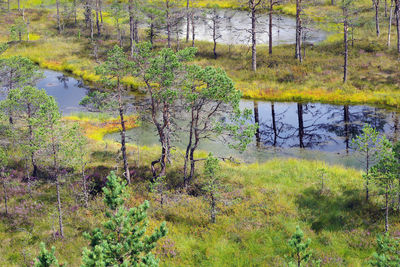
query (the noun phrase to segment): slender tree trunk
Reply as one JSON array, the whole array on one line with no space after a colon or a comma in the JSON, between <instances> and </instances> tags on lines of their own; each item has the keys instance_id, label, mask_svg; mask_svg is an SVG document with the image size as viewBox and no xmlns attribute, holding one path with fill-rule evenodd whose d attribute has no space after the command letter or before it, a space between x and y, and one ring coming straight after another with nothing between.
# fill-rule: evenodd
<instances>
[{"instance_id":1,"label":"slender tree trunk","mask_svg":"<svg viewBox=\"0 0 400 267\"><path fill-rule=\"evenodd\" d=\"M21 10L20 5L20 0L18 0L18 11L20 11Z\"/></svg>"},{"instance_id":2,"label":"slender tree trunk","mask_svg":"<svg viewBox=\"0 0 400 267\"><path fill-rule=\"evenodd\" d=\"M273 37L272 33L273 25L272 26L273 18L273 1L275 0L270 0L269 17L269 48L269 53L271 56L272 52Z\"/></svg>"},{"instance_id":3,"label":"slender tree trunk","mask_svg":"<svg viewBox=\"0 0 400 267\"><path fill-rule=\"evenodd\" d=\"M389 16L388 31L388 36L387 45L390 49L391 41L391 31L392 23L393 13L393 9L394 5L393 7L394 0L391 0L391 4Z\"/></svg>"},{"instance_id":4,"label":"slender tree trunk","mask_svg":"<svg viewBox=\"0 0 400 267\"><path fill-rule=\"evenodd\" d=\"M377 36L378 38L380 34L379 17L379 8L380 0L374 0L375 13L375 17L376 31Z\"/></svg>"},{"instance_id":5,"label":"slender tree trunk","mask_svg":"<svg viewBox=\"0 0 400 267\"><path fill-rule=\"evenodd\" d=\"M116 23L118 38L117 36L119 44L119 45L122 49L123 46L122 41L122 36L121 29L119 24L119 20L117 20Z\"/></svg>"},{"instance_id":6,"label":"slender tree trunk","mask_svg":"<svg viewBox=\"0 0 400 267\"><path fill-rule=\"evenodd\" d=\"M389 228L389 203L388 190L388 186L386 186L385 197L385 232L388 232Z\"/></svg>"},{"instance_id":7,"label":"slender tree trunk","mask_svg":"<svg viewBox=\"0 0 400 267\"><path fill-rule=\"evenodd\" d=\"M251 10L251 22L252 26L251 30L252 40L252 70L255 72L257 69L257 58L256 43L257 45L256 38L256 10L254 6Z\"/></svg>"},{"instance_id":8,"label":"slender tree trunk","mask_svg":"<svg viewBox=\"0 0 400 267\"><path fill-rule=\"evenodd\" d=\"M387 4L387 0L385 0L384 14L385 17L387 17L387 10L388 12Z\"/></svg>"},{"instance_id":9,"label":"slender tree trunk","mask_svg":"<svg viewBox=\"0 0 400 267\"><path fill-rule=\"evenodd\" d=\"M216 27L218 26L216 24L217 22L215 18L213 20L213 48L214 59L218 59L216 58L218 57L216 52L217 42L217 34L216 30L217 31Z\"/></svg>"},{"instance_id":10,"label":"slender tree trunk","mask_svg":"<svg viewBox=\"0 0 400 267\"><path fill-rule=\"evenodd\" d=\"M370 201L369 200L369 161L370 159L369 150L367 147L366 158L366 202Z\"/></svg>"},{"instance_id":11,"label":"slender tree trunk","mask_svg":"<svg viewBox=\"0 0 400 267\"><path fill-rule=\"evenodd\" d=\"M186 7L186 43L188 43L190 34L190 13L189 9L190 5L190 0L187 0Z\"/></svg>"},{"instance_id":12,"label":"slender tree trunk","mask_svg":"<svg viewBox=\"0 0 400 267\"><path fill-rule=\"evenodd\" d=\"M129 185L131 182L129 169L126 149L126 129L124 117L123 101L122 96L120 81L119 76L117 79L118 96L119 110L121 129L121 148L123 159L124 170L126 179Z\"/></svg>"},{"instance_id":13,"label":"slender tree trunk","mask_svg":"<svg viewBox=\"0 0 400 267\"><path fill-rule=\"evenodd\" d=\"M7 1L7 7L9 13L10 11L10 0Z\"/></svg>"},{"instance_id":14,"label":"slender tree trunk","mask_svg":"<svg viewBox=\"0 0 400 267\"><path fill-rule=\"evenodd\" d=\"M57 16L58 32L60 35L61 33L61 22L60 18L59 5L59 0L56 1Z\"/></svg>"},{"instance_id":15,"label":"slender tree trunk","mask_svg":"<svg viewBox=\"0 0 400 267\"><path fill-rule=\"evenodd\" d=\"M27 34L27 41L30 41L30 20L28 16L26 24Z\"/></svg>"},{"instance_id":16,"label":"slender tree trunk","mask_svg":"<svg viewBox=\"0 0 400 267\"><path fill-rule=\"evenodd\" d=\"M38 175L38 168L36 164L35 156L35 152L33 148L33 129L31 124L30 121L28 125L29 137L29 145L31 149L31 161L33 169L33 171L32 176L36 178ZM27 114L28 112L28 120L31 120L31 107L32 106L28 105Z\"/></svg>"},{"instance_id":17,"label":"slender tree trunk","mask_svg":"<svg viewBox=\"0 0 400 267\"><path fill-rule=\"evenodd\" d=\"M98 0L96 0L96 22L97 32L97 36L100 37L101 33L101 27L99 19L99 4Z\"/></svg>"},{"instance_id":18,"label":"slender tree trunk","mask_svg":"<svg viewBox=\"0 0 400 267\"><path fill-rule=\"evenodd\" d=\"M138 27L139 23L138 19L135 19L134 24L134 38L136 43L139 43L139 36Z\"/></svg>"},{"instance_id":19,"label":"slender tree trunk","mask_svg":"<svg viewBox=\"0 0 400 267\"><path fill-rule=\"evenodd\" d=\"M100 17L101 25L103 25L103 21L102 6L102 0L98 0L99 6L99 11Z\"/></svg>"},{"instance_id":20,"label":"slender tree trunk","mask_svg":"<svg viewBox=\"0 0 400 267\"><path fill-rule=\"evenodd\" d=\"M298 129L299 141L299 147L301 148L305 148L303 140L304 136L304 129L303 112L303 105L300 103L298 103L297 106L298 112L297 110L298 116L298 123L299 131Z\"/></svg>"},{"instance_id":21,"label":"slender tree trunk","mask_svg":"<svg viewBox=\"0 0 400 267\"><path fill-rule=\"evenodd\" d=\"M2 184L3 186L4 195L5 211L5 212L6 217L9 213L8 208L8 194L7 189L6 182L7 181L3 180ZM2 178L4 179L6 178Z\"/></svg>"},{"instance_id":22,"label":"slender tree trunk","mask_svg":"<svg viewBox=\"0 0 400 267\"><path fill-rule=\"evenodd\" d=\"M400 52L400 0L395 0L396 2L396 6L395 10L396 16L396 22L397 38L397 50L399 54Z\"/></svg>"},{"instance_id":23,"label":"slender tree trunk","mask_svg":"<svg viewBox=\"0 0 400 267\"><path fill-rule=\"evenodd\" d=\"M302 9L301 4L301 0L296 0L296 39L295 54L295 58L302 62L301 47L302 26L301 15Z\"/></svg>"},{"instance_id":24,"label":"slender tree trunk","mask_svg":"<svg viewBox=\"0 0 400 267\"><path fill-rule=\"evenodd\" d=\"M191 15L192 29L192 47L195 47L195 24L194 17L194 13L193 11Z\"/></svg>"},{"instance_id":25,"label":"slender tree trunk","mask_svg":"<svg viewBox=\"0 0 400 267\"><path fill-rule=\"evenodd\" d=\"M61 194L60 190L59 173L57 158L57 152L54 134L53 131L53 126L51 126L52 134L51 142L52 146L53 160L53 166L55 174L56 184L57 203L58 215L59 226L60 236L62 238L64 237L63 224L62 213Z\"/></svg>"},{"instance_id":26,"label":"slender tree trunk","mask_svg":"<svg viewBox=\"0 0 400 267\"><path fill-rule=\"evenodd\" d=\"M254 101L254 120L257 125L259 125L259 111L258 102L256 101ZM259 126L256 130L256 135L255 133L256 139L256 146L259 147L260 147L261 143L260 131Z\"/></svg>"},{"instance_id":27,"label":"slender tree trunk","mask_svg":"<svg viewBox=\"0 0 400 267\"><path fill-rule=\"evenodd\" d=\"M188 182L187 167L189 159L190 154L190 150L192 146L193 136L193 130L195 117L193 108L192 107L191 114L191 119L189 133L189 142L186 149L184 164L184 186L187 187L189 183Z\"/></svg>"},{"instance_id":28,"label":"slender tree trunk","mask_svg":"<svg viewBox=\"0 0 400 267\"><path fill-rule=\"evenodd\" d=\"M344 57L343 76L343 82L346 83L347 79L348 60L348 29L347 12L347 8L345 8L343 9L344 15Z\"/></svg>"},{"instance_id":29,"label":"slender tree trunk","mask_svg":"<svg viewBox=\"0 0 400 267\"><path fill-rule=\"evenodd\" d=\"M88 206L89 194L87 186L87 181L85 173L85 166L82 166L81 172L83 185L84 201L84 207L87 208Z\"/></svg>"},{"instance_id":30,"label":"slender tree trunk","mask_svg":"<svg viewBox=\"0 0 400 267\"><path fill-rule=\"evenodd\" d=\"M62 212L62 208L60 192L60 188L59 177L57 173L56 178L56 182L57 200L58 215L59 223L59 227L60 235L63 239L64 235L63 224Z\"/></svg>"},{"instance_id":31,"label":"slender tree trunk","mask_svg":"<svg viewBox=\"0 0 400 267\"><path fill-rule=\"evenodd\" d=\"M271 104L271 110L272 122L272 126L274 135L273 146L275 147L277 144L277 135L278 137L277 128L276 119L275 106L273 101Z\"/></svg>"},{"instance_id":32,"label":"slender tree trunk","mask_svg":"<svg viewBox=\"0 0 400 267\"><path fill-rule=\"evenodd\" d=\"M132 58L134 54L135 38L135 30L133 10L133 1L131 0L129 0L129 17L130 35L130 53Z\"/></svg>"},{"instance_id":33,"label":"slender tree trunk","mask_svg":"<svg viewBox=\"0 0 400 267\"><path fill-rule=\"evenodd\" d=\"M154 31L154 25L152 22L150 25L150 37L149 35L150 39L151 46L153 49L153 45Z\"/></svg>"},{"instance_id":34,"label":"slender tree trunk","mask_svg":"<svg viewBox=\"0 0 400 267\"><path fill-rule=\"evenodd\" d=\"M216 223L216 200L214 194L214 192L212 192L210 193L211 201L211 213L210 215L211 219L211 223Z\"/></svg>"},{"instance_id":35,"label":"slender tree trunk","mask_svg":"<svg viewBox=\"0 0 400 267\"><path fill-rule=\"evenodd\" d=\"M167 38L168 48L171 48L171 27L170 16L170 12L169 1L171 0L167 0L165 1L166 5L166 17L167 33Z\"/></svg>"},{"instance_id":36,"label":"slender tree trunk","mask_svg":"<svg viewBox=\"0 0 400 267\"><path fill-rule=\"evenodd\" d=\"M73 0L73 8L74 20L74 24L76 27L77 23L77 9L76 0Z\"/></svg>"}]
</instances>

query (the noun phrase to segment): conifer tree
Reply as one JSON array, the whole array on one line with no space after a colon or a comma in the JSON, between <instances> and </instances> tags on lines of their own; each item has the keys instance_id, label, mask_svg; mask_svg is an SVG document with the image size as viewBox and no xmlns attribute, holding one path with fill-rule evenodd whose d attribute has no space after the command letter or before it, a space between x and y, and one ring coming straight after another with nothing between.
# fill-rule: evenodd
<instances>
[{"instance_id":1,"label":"conifer tree","mask_svg":"<svg viewBox=\"0 0 400 267\"><path fill-rule=\"evenodd\" d=\"M365 189L366 187L366 201L370 200L369 199L369 176L368 176L371 165L375 162L378 150L378 141L379 133L373 128L367 124L362 128L362 133L352 140L352 143L355 149L361 153L365 164L365 169L366 175L364 176L366 180Z\"/></svg>"},{"instance_id":2,"label":"conifer tree","mask_svg":"<svg viewBox=\"0 0 400 267\"><path fill-rule=\"evenodd\" d=\"M118 114L119 112L121 131L120 130L121 138L121 149L123 161L125 177L128 183L131 183L128 162L128 158L126 150L126 136L125 115L127 107L125 99L128 93L121 83L122 79L126 78L132 69L133 65L128 59L122 48L116 45L108 53L106 61L102 64L96 68L96 73L102 76L102 83L106 86L112 89L116 90L116 95L118 106Z\"/></svg>"},{"instance_id":3,"label":"conifer tree","mask_svg":"<svg viewBox=\"0 0 400 267\"><path fill-rule=\"evenodd\" d=\"M390 237L388 233L383 234L385 235L378 235L377 240L377 244L376 251L373 253L372 258L369 262L370 266L383 267L395 267L400 266L400 259L399 255L400 251L400 244L399 240Z\"/></svg>"},{"instance_id":4,"label":"conifer tree","mask_svg":"<svg viewBox=\"0 0 400 267\"><path fill-rule=\"evenodd\" d=\"M308 248L311 242L311 239L306 239L308 240L304 241L304 235L302 231L299 226L296 226L296 231L288 242L288 244L290 247L291 251L290 255L289 266L293 267L295 266L299 267L304 266L309 262L312 256L312 250Z\"/></svg>"},{"instance_id":5,"label":"conifer tree","mask_svg":"<svg viewBox=\"0 0 400 267\"><path fill-rule=\"evenodd\" d=\"M210 217L211 223L215 223L216 221L216 210L217 200L219 193L220 185L220 181L219 177L218 172L220 169L219 162L218 158L216 158L210 153L207 158L205 162L204 169L204 173L205 177L207 180L204 187L203 188L207 193L207 198L209 199L210 205Z\"/></svg>"},{"instance_id":6,"label":"conifer tree","mask_svg":"<svg viewBox=\"0 0 400 267\"><path fill-rule=\"evenodd\" d=\"M55 256L55 249L53 246L50 252L46 248L44 243L42 242L40 245L41 250L39 255L36 260L34 266L37 267L57 267L59 266L58 261Z\"/></svg>"},{"instance_id":7,"label":"conifer tree","mask_svg":"<svg viewBox=\"0 0 400 267\"><path fill-rule=\"evenodd\" d=\"M379 161L376 165L372 167L369 173L370 178L377 186L383 193L385 198L385 232L387 232L389 228L389 202L392 195L394 194L395 190L394 184L398 176L399 164L392 149L392 145L388 139L384 135L381 140L381 149L378 155Z\"/></svg>"},{"instance_id":8,"label":"conifer tree","mask_svg":"<svg viewBox=\"0 0 400 267\"><path fill-rule=\"evenodd\" d=\"M106 186L103 190L104 196L104 202L108 208L106 212L107 221L103 223L103 227L93 230L91 234L85 234L90 241L90 248L84 248L83 255L82 266L87 267L91 266L95 267L106 266L158 266L158 261L151 252L158 240L167 234L167 230L164 222L150 236L145 236L146 229L148 224L146 212L150 204L146 201L141 205L135 208L127 209L124 205L126 182L124 182L111 171Z\"/></svg>"}]
</instances>

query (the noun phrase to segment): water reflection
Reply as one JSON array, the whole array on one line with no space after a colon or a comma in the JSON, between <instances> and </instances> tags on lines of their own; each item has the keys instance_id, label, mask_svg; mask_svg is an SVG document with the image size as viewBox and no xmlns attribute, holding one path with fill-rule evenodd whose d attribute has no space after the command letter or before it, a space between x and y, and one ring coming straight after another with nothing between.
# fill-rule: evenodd
<instances>
[{"instance_id":1,"label":"water reflection","mask_svg":"<svg viewBox=\"0 0 400 267\"><path fill-rule=\"evenodd\" d=\"M221 36L218 41L218 43L229 44L251 44L251 35L250 31L251 27L251 20L249 12L234 10L224 9L222 10L217 10L217 15L220 19L218 21L218 32ZM273 45L287 44L291 44L295 43L295 34L296 22L293 17L273 14L272 35ZM212 30L210 30L210 23L213 15L209 12L205 12L201 10L197 10L198 15L195 18L195 35L197 40L212 42ZM257 18L257 44L268 44L268 32L269 20L267 14L259 14ZM315 43L320 42L326 39L327 33L321 30L312 28L308 32L306 43ZM186 23L181 23L181 32L186 32Z\"/></svg>"},{"instance_id":2,"label":"water reflection","mask_svg":"<svg viewBox=\"0 0 400 267\"><path fill-rule=\"evenodd\" d=\"M271 146L275 147L290 148L296 147L301 148L333 152L343 152L348 153L351 148L351 141L356 135L360 134L364 124L368 123L380 132L384 132L387 136L393 140L397 140L399 133L399 113L373 107L363 106L352 106L346 105L342 106L312 103L289 103L257 102L253 101L254 121L258 123L260 127L255 137L257 147L266 147ZM241 106L248 107L251 103L243 101Z\"/></svg>"},{"instance_id":3,"label":"water reflection","mask_svg":"<svg viewBox=\"0 0 400 267\"><path fill-rule=\"evenodd\" d=\"M212 152L217 155L226 157L231 155L246 162L264 161L272 157L282 156L324 160L328 162L342 164L348 166L358 166L359 162L354 159L351 149L351 140L360 133L364 124L368 123L394 141L398 140L400 133L399 116L397 112L369 106L333 105L314 103L288 103L242 100L240 104L241 108L248 108L253 110L253 120L260 125L253 142L245 153L240 154L230 149L225 143L216 141L208 141L203 143L199 149ZM82 109L79 105L80 100L86 95L89 90L82 81L63 75L58 72L44 70L45 78L38 82L37 87L46 89L47 93L56 98L64 115ZM140 145L148 146L160 144L153 125L145 121L137 128L130 130L127 137ZM184 143L174 140L175 147L185 148ZM119 140L119 133L107 136L107 138ZM345 157L348 153L350 157Z\"/></svg>"}]
</instances>

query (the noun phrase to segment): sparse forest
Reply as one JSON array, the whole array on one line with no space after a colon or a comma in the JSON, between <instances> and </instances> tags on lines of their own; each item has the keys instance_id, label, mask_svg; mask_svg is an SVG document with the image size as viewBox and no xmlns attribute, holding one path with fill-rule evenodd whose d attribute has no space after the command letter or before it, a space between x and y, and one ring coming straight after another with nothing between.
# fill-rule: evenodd
<instances>
[{"instance_id":1,"label":"sparse forest","mask_svg":"<svg viewBox=\"0 0 400 267\"><path fill-rule=\"evenodd\" d=\"M400 265L400 35L400 1L358 0L0 0L0 266L97 266L389 266Z\"/></svg>"}]
</instances>

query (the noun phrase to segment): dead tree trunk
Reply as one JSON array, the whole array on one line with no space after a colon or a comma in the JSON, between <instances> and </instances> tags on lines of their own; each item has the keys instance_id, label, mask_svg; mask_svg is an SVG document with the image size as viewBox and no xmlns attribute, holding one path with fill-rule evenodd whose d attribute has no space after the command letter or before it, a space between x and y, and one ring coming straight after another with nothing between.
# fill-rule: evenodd
<instances>
[{"instance_id":1,"label":"dead tree trunk","mask_svg":"<svg viewBox=\"0 0 400 267\"><path fill-rule=\"evenodd\" d=\"M61 34L61 22L60 18L59 5L59 0L56 1L57 17L57 21L58 33Z\"/></svg>"},{"instance_id":2,"label":"dead tree trunk","mask_svg":"<svg viewBox=\"0 0 400 267\"><path fill-rule=\"evenodd\" d=\"M392 0L391 0L391 4L389 16L388 31L388 36L387 45L390 49L391 41L391 28L392 24L393 14L394 1Z\"/></svg>"},{"instance_id":3,"label":"dead tree trunk","mask_svg":"<svg viewBox=\"0 0 400 267\"><path fill-rule=\"evenodd\" d=\"M167 34L167 38L168 48L171 48L171 26L170 15L170 11L169 0L167 0L165 1L166 5L166 18Z\"/></svg>"},{"instance_id":4,"label":"dead tree trunk","mask_svg":"<svg viewBox=\"0 0 400 267\"><path fill-rule=\"evenodd\" d=\"M187 0L186 7L186 44L189 40L190 30L190 9L189 11L190 4L190 0Z\"/></svg>"},{"instance_id":5,"label":"dead tree trunk","mask_svg":"<svg viewBox=\"0 0 400 267\"><path fill-rule=\"evenodd\" d=\"M344 20L344 24L343 22L344 28L344 57L343 74L343 82L346 83L347 79L348 60L348 19L347 8L344 8L343 10Z\"/></svg>"},{"instance_id":6,"label":"dead tree trunk","mask_svg":"<svg viewBox=\"0 0 400 267\"><path fill-rule=\"evenodd\" d=\"M195 47L195 24L194 17L194 13L193 11L191 15L192 29L192 47Z\"/></svg>"},{"instance_id":7,"label":"dead tree trunk","mask_svg":"<svg viewBox=\"0 0 400 267\"><path fill-rule=\"evenodd\" d=\"M134 54L135 38L135 21L133 11L133 1L131 0L129 2L129 8L128 6L129 12L129 17L130 35L130 52L132 58Z\"/></svg>"},{"instance_id":8,"label":"dead tree trunk","mask_svg":"<svg viewBox=\"0 0 400 267\"><path fill-rule=\"evenodd\" d=\"M273 0L270 0L269 7L269 33L268 31L269 39L269 53L271 56L272 52L272 47L273 39L272 41L273 36L272 34L273 24L272 26L273 18L273 8L274 4Z\"/></svg>"},{"instance_id":9,"label":"dead tree trunk","mask_svg":"<svg viewBox=\"0 0 400 267\"><path fill-rule=\"evenodd\" d=\"M374 3L375 11L375 18L376 30L376 34L378 38L380 34L379 17L379 10L380 0L374 0L373 3Z\"/></svg>"},{"instance_id":10,"label":"dead tree trunk","mask_svg":"<svg viewBox=\"0 0 400 267\"><path fill-rule=\"evenodd\" d=\"M400 0L395 0L396 8L395 6L396 21L397 39L397 50L399 54L400 52Z\"/></svg>"},{"instance_id":11,"label":"dead tree trunk","mask_svg":"<svg viewBox=\"0 0 400 267\"><path fill-rule=\"evenodd\" d=\"M301 47L302 26L301 15L302 10L301 5L301 0L296 0L296 37L295 54L295 58L302 62Z\"/></svg>"}]
</instances>

